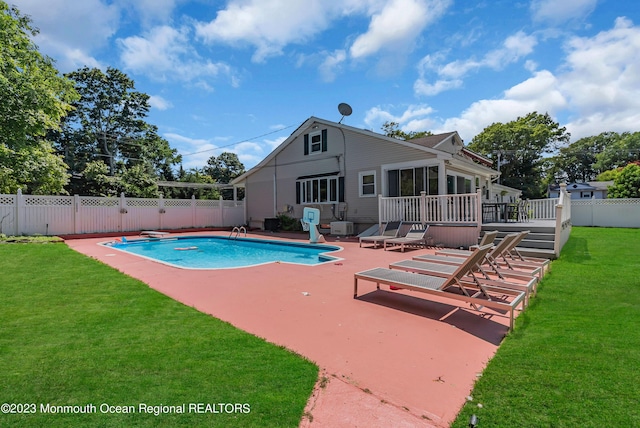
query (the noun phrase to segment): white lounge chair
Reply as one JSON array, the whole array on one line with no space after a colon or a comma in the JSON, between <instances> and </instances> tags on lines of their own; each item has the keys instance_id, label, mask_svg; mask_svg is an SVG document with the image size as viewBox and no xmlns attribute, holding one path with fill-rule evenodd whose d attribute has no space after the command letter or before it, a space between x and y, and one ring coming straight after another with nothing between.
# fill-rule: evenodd
<instances>
[{"instance_id":1,"label":"white lounge chair","mask_svg":"<svg viewBox=\"0 0 640 428\"><path fill-rule=\"evenodd\" d=\"M384 249L386 250L388 246L399 246L402 252L404 252L405 246L418 247L423 247L425 244L426 235L429 226L428 225L423 229L414 229L409 231L405 236L387 239L386 238L383 242Z\"/></svg>"},{"instance_id":2,"label":"white lounge chair","mask_svg":"<svg viewBox=\"0 0 640 428\"><path fill-rule=\"evenodd\" d=\"M386 239L394 238L398 235L402 222L400 221L395 221L386 223L380 235L369 236L359 237L359 246L362 247L363 243L373 243L373 248L377 248L380 243L382 245Z\"/></svg>"}]
</instances>

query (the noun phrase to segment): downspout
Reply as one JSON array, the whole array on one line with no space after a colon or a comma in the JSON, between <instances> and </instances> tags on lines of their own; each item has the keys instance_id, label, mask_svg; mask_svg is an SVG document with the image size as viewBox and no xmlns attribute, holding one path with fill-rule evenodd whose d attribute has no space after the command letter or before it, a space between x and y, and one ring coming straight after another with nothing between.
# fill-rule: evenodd
<instances>
[{"instance_id":1,"label":"downspout","mask_svg":"<svg viewBox=\"0 0 640 428\"><path fill-rule=\"evenodd\" d=\"M277 215L277 156L278 155L274 156L274 165L273 184L273 216L276 217Z\"/></svg>"}]
</instances>

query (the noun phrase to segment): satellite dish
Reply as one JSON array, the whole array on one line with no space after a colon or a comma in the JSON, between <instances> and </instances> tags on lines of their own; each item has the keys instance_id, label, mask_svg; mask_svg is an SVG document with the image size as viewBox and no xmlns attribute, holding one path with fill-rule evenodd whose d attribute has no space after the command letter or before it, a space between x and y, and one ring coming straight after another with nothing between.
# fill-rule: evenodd
<instances>
[{"instance_id":1,"label":"satellite dish","mask_svg":"<svg viewBox=\"0 0 640 428\"><path fill-rule=\"evenodd\" d=\"M345 116L348 116L352 114L352 109L350 105L346 103L340 103L338 106L338 110L342 117L338 123L341 123Z\"/></svg>"}]
</instances>

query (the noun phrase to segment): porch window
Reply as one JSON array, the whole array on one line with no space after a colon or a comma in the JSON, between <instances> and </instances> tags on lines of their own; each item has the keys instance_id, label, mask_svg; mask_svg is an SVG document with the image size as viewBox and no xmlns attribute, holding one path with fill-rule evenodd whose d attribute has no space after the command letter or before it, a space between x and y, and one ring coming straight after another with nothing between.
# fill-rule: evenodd
<instances>
[{"instance_id":1,"label":"porch window","mask_svg":"<svg viewBox=\"0 0 640 428\"><path fill-rule=\"evenodd\" d=\"M360 188L359 197L374 197L377 195L376 188L376 171L365 171L359 173L359 184L360 182L359 190Z\"/></svg>"},{"instance_id":2,"label":"porch window","mask_svg":"<svg viewBox=\"0 0 640 428\"><path fill-rule=\"evenodd\" d=\"M387 170L388 197L407 196L418 196L423 191L430 195L438 195L438 166L432 166L428 167L423 167Z\"/></svg>"},{"instance_id":3,"label":"porch window","mask_svg":"<svg viewBox=\"0 0 640 428\"><path fill-rule=\"evenodd\" d=\"M472 181L469 177L454 175L447 175L447 194L463 194L472 192Z\"/></svg>"}]
</instances>

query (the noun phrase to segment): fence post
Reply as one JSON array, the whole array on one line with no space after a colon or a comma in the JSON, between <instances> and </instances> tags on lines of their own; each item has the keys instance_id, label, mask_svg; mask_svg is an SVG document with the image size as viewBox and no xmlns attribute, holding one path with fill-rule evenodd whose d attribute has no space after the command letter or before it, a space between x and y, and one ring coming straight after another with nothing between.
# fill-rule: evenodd
<instances>
[{"instance_id":1,"label":"fence post","mask_svg":"<svg viewBox=\"0 0 640 428\"><path fill-rule=\"evenodd\" d=\"M124 231L125 215L127 212L126 206L127 206L124 192L122 192L120 196L119 223L119 231Z\"/></svg>"},{"instance_id":2,"label":"fence post","mask_svg":"<svg viewBox=\"0 0 640 428\"><path fill-rule=\"evenodd\" d=\"M192 195L191 200L191 227L197 227L196 224L196 200L195 195Z\"/></svg>"},{"instance_id":3,"label":"fence post","mask_svg":"<svg viewBox=\"0 0 640 428\"><path fill-rule=\"evenodd\" d=\"M420 192L420 221L424 226L427 222L427 218L426 213L427 208L426 197L426 190L425 192L424 190Z\"/></svg>"},{"instance_id":4,"label":"fence post","mask_svg":"<svg viewBox=\"0 0 640 428\"><path fill-rule=\"evenodd\" d=\"M76 234L80 233L80 224L79 226L81 216L80 209L80 199L79 195L75 194L74 196L73 205L73 233Z\"/></svg>"},{"instance_id":5,"label":"fence post","mask_svg":"<svg viewBox=\"0 0 640 428\"><path fill-rule=\"evenodd\" d=\"M163 215L166 211L164 205L164 200L163 195L164 194L160 193L159 198L159 229L162 230L163 228Z\"/></svg>"},{"instance_id":6,"label":"fence post","mask_svg":"<svg viewBox=\"0 0 640 428\"><path fill-rule=\"evenodd\" d=\"M23 235L21 230L23 221L22 217L25 215L25 204L23 195L20 187L17 191L16 198L15 224L15 235Z\"/></svg>"},{"instance_id":7,"label":"fence post","mask_svg":"<svg viewBox=\"0 0 640 428\"><path fill-rule=\"evenodd\" d=\"M223 199L222 195L220 195L219 198L221 221L223 227L225 227L227 226L225 222L225 211ZM216 226L214 225L212 224L212 226Z\"/></svg>"}]
</instances>

